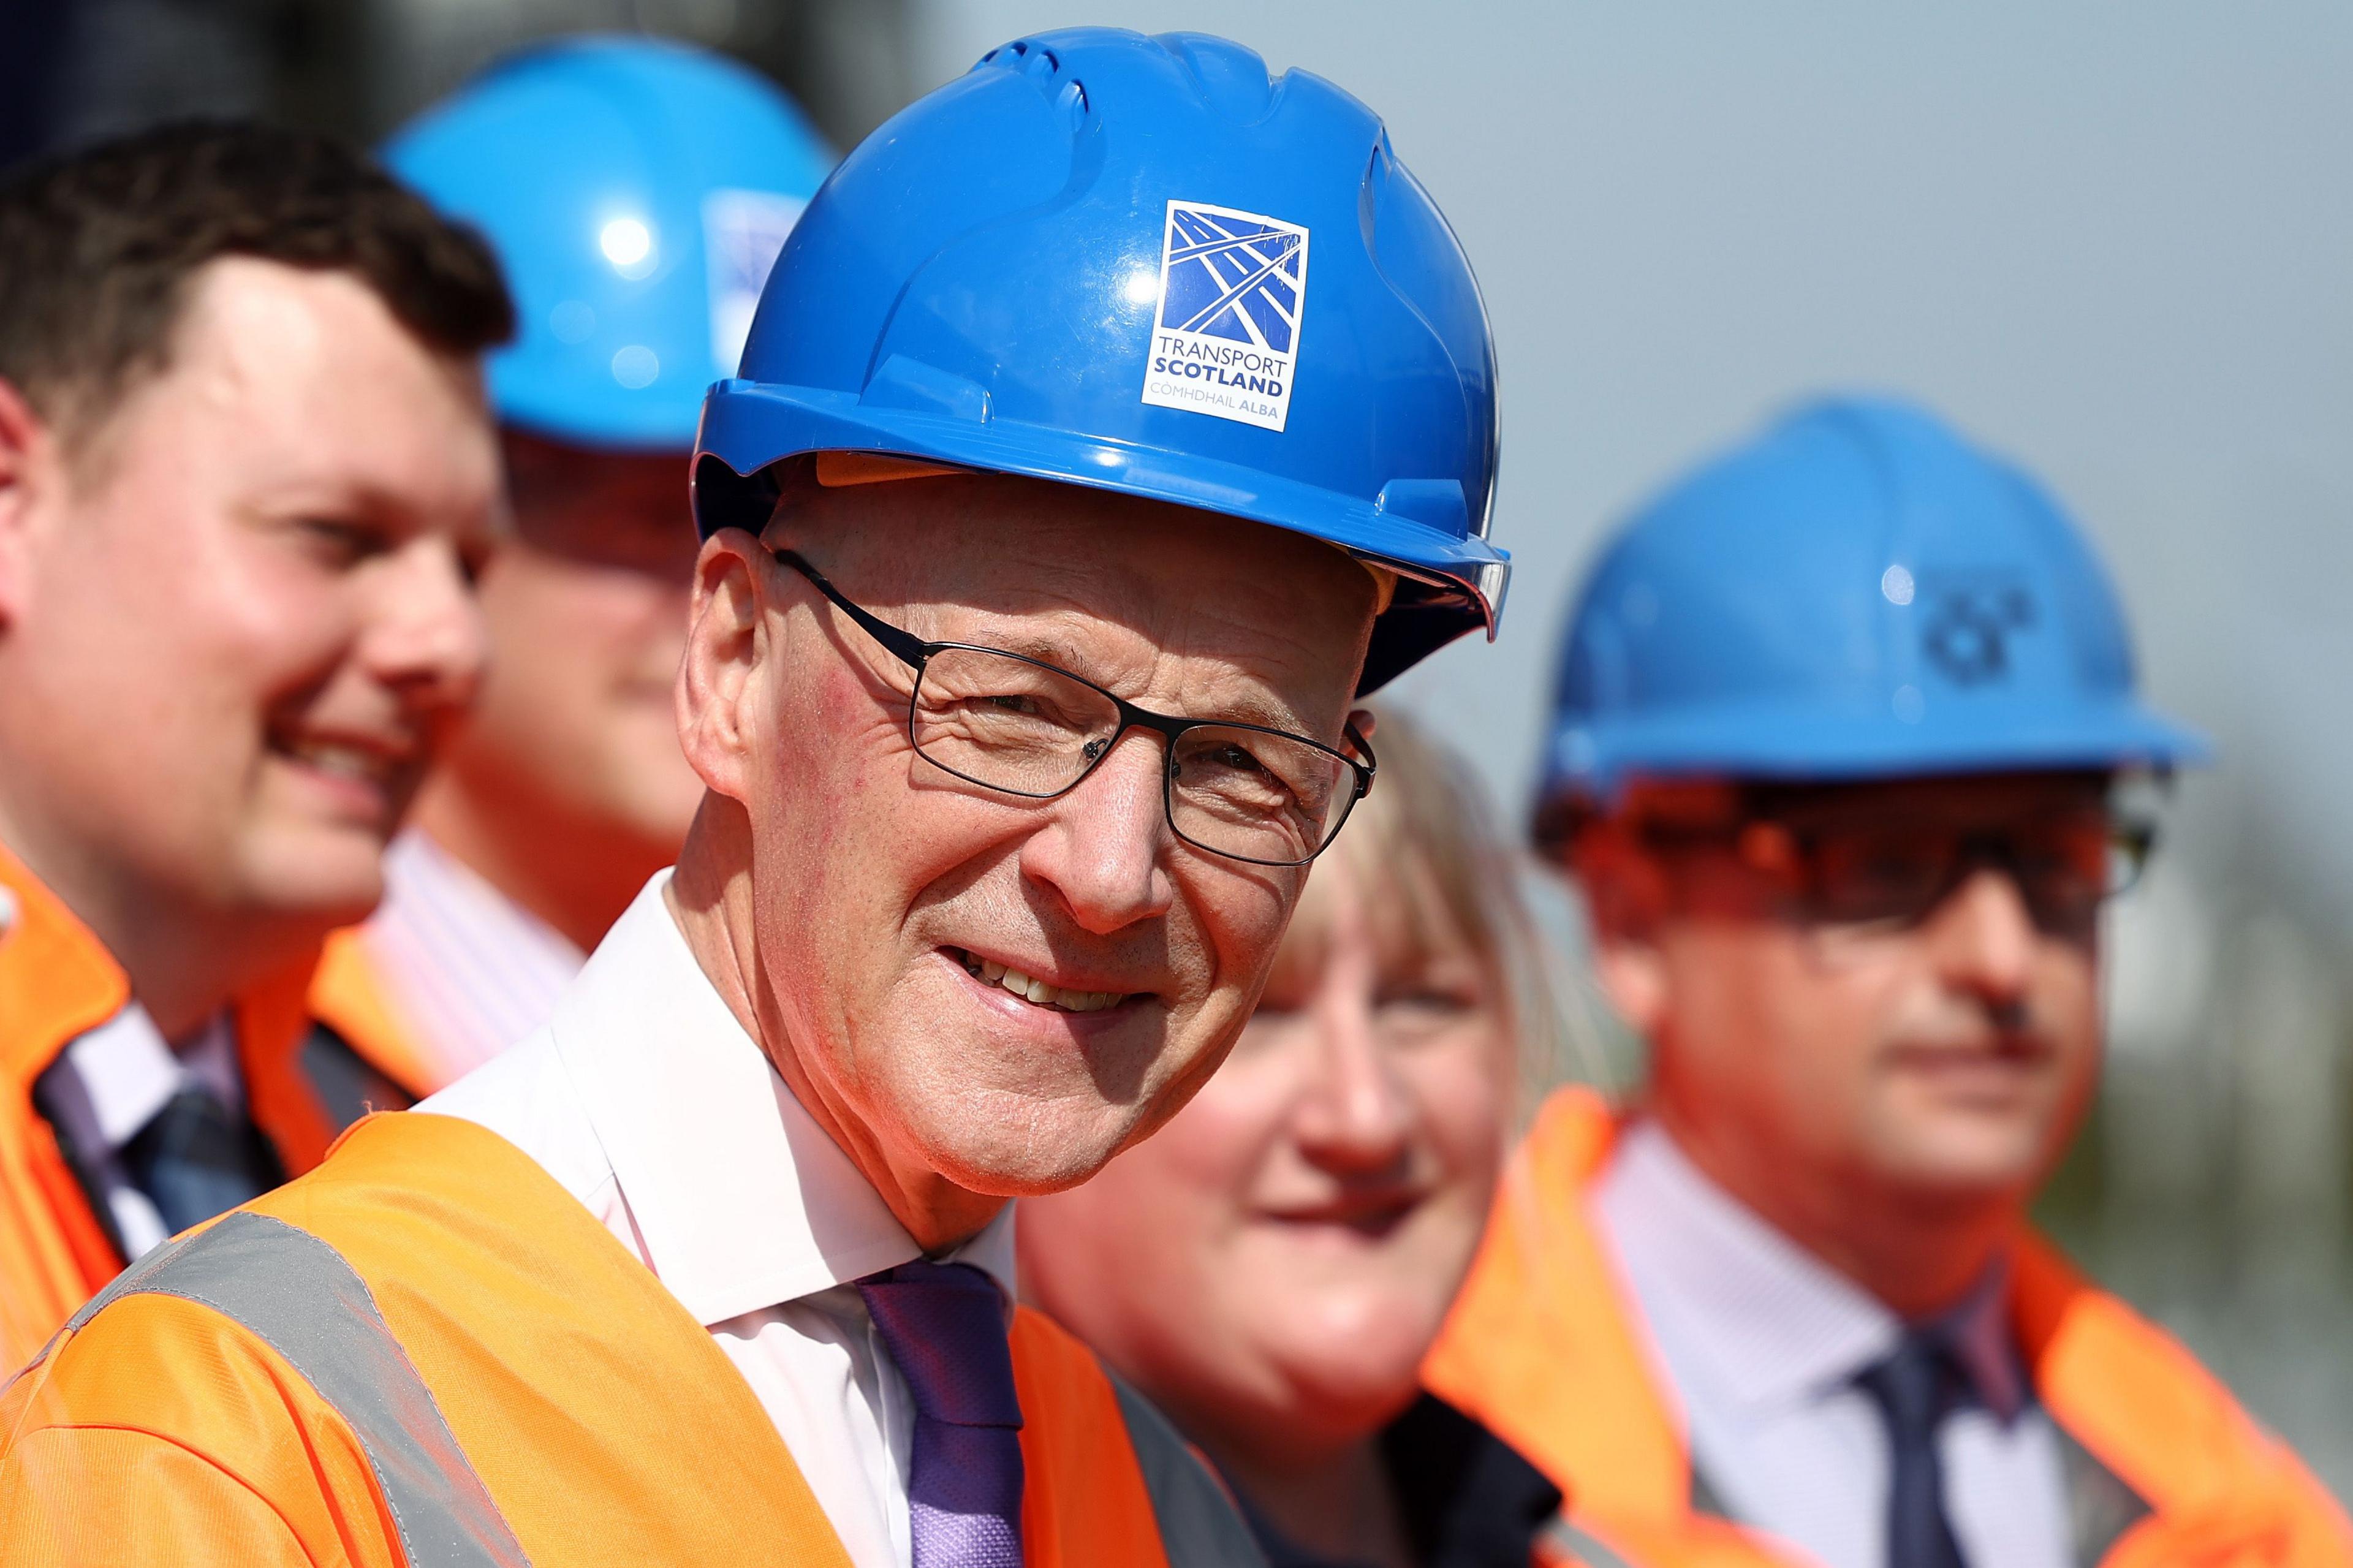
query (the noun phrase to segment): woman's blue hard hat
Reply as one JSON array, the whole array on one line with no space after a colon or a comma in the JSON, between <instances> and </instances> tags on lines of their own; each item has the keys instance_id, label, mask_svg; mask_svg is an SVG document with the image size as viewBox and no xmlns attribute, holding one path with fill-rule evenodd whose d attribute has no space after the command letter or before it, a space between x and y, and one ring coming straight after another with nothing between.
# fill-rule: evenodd
<instances>
[{"instance_id":1,"label":"woman's blue hard hat","mask_svg":"<svg viewBox=\"0 0 2353 1568\"><path fill-rule=\"evenodd\" d=\"M1255 53L1212 37L1076 28L1009 43L891 120L849 156L811 202L768 279L738 376L712 388L697 447L696 505L702 529L764 527L775 498L774 464L827 450L880 453L1124 492L1264 522L1320 538L1399 574L1398 592L1376 626L1362 685L1368 691L1464 631L1494 628L1509 576L1508 556L1487 540L1497 445L1493 352L1484 308L1463 251L1429 195L1394 156L1380 120L1356 99L1303 70L1271 79Z\"/></svg>"},{"instance_id":2,"label":"woman's blue hard hat","mask_svg":"<svg viewBox=\"0 0 2353 1568\"><path fill-rule=\"evenodd\" d=\"M386 165L441 211L478 226L498 253L519 306L518 339L488 361L490 394L501 421L559 441L596 449L685 452L692 445L705 388L734 371L761 287L785 237L834 162L826 142L782 92L743 65L680 44L637 37L587 37L531 47L500 60L398 131L382 151Z\"/></svg>"},{"instance_id":3,"label":"woman's blue hard hat","mask_svg":"<svg viewBox=\"0 0 2353 1568\"><path fill-rule=\"evenodd\" d=\"M2041 487L2017 468L1977 449L1931 415L1900 401L1844 396L1805 406L1644 506L1609 542L1579 596L1563 647L1543 799L1611 802L1630 780L1693 778L1831 782L2017 771L2166 769L2205 758L2204 740L2139 701L2126 616L2090 542Z\"/></svg>"}]
</instances>

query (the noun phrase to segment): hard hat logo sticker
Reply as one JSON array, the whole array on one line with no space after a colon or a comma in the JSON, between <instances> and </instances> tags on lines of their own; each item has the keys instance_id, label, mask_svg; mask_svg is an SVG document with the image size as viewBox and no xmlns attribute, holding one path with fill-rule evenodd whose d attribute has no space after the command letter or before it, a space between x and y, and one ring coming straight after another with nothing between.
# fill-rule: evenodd
<instances>
[{"instance_id":1,"label":"hard hat logo sticker","mask_svg":"<svg viewBox=\"0 0 2353 1568\"><path fill-rule=\"evenodd\" d=\"M1263 216L1206 204L1171 200L1167 205L1157 310L1142 396L1146 405L1188 410L1282 431L1287 420L1303 314L1309 234L1307 228Z\"/></svg>"},{"instance_id":2,"label":"hard hat logo sticker","mask_svg":"<svg viewBox=\"0 0 2353 1568\"><path fill-rule=\"evenodd\" d=\"M2031 628L2035 621L2033 599L2024 584L1993 574L1973 574L1957 580L1949 574L1944 581L1928 580L1931 608L1922 633L1922 650L1928 662L1955 685L1971 687L2006 679L2011 671L2008 642L2012 634Z\"/></svg>"},{"instance_id":3,"label":"hard hat logo sticker","mask_svg":"<svg viewBox=\"0 0 2353 1568\"><path fill-rule=\"evenodd\" d=\"M767 277L807 203L799 198L764 191L723 189L710 192L703 201L712 357L723 376L736 374L753 319Z\"/></svg>"}]
</instances>

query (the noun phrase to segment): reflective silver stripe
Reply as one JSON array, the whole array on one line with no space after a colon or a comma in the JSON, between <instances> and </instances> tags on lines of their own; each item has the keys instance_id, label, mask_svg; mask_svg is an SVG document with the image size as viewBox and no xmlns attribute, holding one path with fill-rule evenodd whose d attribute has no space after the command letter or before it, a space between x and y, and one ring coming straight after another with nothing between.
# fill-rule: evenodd
<instances>
[{"instance_id":1,"label":"reflective silver stripe","mask_svg":"<svg viewBox=\"0 0 2353 1568\"><path fill-rule=\"evenodd\" d=\"M1112 1379L1129 1436L1155 1513L1169 1568L1264 1568L1265 1559L1231 1499L1164 1415L1116 1376Z\"/></svg>"},{"instance_id":2,"label":"reflective silver stripe","mask_svg":"<svg viewBox=\"0 0 2353 1568\"><path fill-rule=\"evenodd\" d=\"M1631 1562L1618 1551L1583 1529L1565 1516L1556 1516L1542 1534L1548 1545L1569 1555L1570 1561L1583 1568L1633 1568Z\"/></svg>"},{"instance_id":3,"label":"reflective silver stripe","mask_svg":"<svg viewBox=\"0 0 2353 1568\"><path fill-rule=\"evenodd\" d=\"M259 1214L239 1211L196 1235L151 1251L73 1316L68 1331L78 1330L111 1303L135 1293L174 1296L197 1303L236 1322L271 1346L357 1434L393 1519L409 1568L528 1568L528 1560L463 1454L422 1379L385 1324L366 1286L334 1249L307 1232Z\"/></svg>"}]
</instances>

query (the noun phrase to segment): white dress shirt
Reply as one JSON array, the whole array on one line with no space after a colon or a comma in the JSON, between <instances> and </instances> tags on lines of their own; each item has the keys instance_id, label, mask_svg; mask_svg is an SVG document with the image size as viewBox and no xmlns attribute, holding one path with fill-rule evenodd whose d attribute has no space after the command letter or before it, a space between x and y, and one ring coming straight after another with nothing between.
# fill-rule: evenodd
<instances>
[{"instance_id":1,"label":"white dress shirt","mask_svg":"<svg viewBox=\"0 0 2353 1568\"><path fill-rule=\"evenodd\" d=\"M1810 1552L1829 1568L1885 1568L1890 1447L1881 1413L1853 1378L1894 1350L1904 1324L1886 1306L1790 1240L1704 1175L1654 1121L1629 1127L1592 1192L1591 1214L1632 1289L1680 1409L1694 1466L1733 1516ZM1981 1400L1947 1417L1938 1436L1948 1517L1968 1562L1994 1568L2068 1568L2073 1559L2059 1436L2025 1382L1998 1289L1983 1291L1960 1324L1959 1354Z\"/></svg>"},{"instance_id":2,"label":"white dress shirt","mask_svg":"<svg viewBox=\"0 0 2353 1568\"><path fill-rule=\"evenodd\" d=\"M575 943L501 891L417 828L398 835L385 855L385 896L359 931L359 944L384 984L396 1016L415 1033L417 1046L436 1069L436 1082L451 1082L545 1025L586 959Z\"/></svg>"},{"instance_id":3,"label":"white dress shirt","mask_svg":"<svg viewBox=\"0 0 2353 1568\"><path fill-rule=\"evenodd\" d=\"M132 1183L121 1163L121 1150L189 1083L205 1087L233 1115L244 1114L245 1099L234 1034L226 1015L216 1016L179 1050L167 1042L142 1006L132 1001L105 1023L74 1039L41 1076L36 1093L39 1108L101 1196L126 1258L135 1259L169 1237L170 1231L153 1201Z\"/></svg>"},{"instance_id":4,"label":"white dress shirt","mask_svg":"<svg viewBox=\"0 0 2353 1568\"><path fill-rule=\"evenodd\" d=\"M604 1223L711 1332L766 1410L858 1568L908 1568L911 1559L907 1488L914 1414L911 1396L851 1282L923 1254L871 1186L800 1105L702 972L663 900L664 871L616 923L540 1031L417 1108L476 1121L515 1143ZM950 1258L983 1268L1015 1300L1011 1205Z\"/></svg>"}]
</instances>

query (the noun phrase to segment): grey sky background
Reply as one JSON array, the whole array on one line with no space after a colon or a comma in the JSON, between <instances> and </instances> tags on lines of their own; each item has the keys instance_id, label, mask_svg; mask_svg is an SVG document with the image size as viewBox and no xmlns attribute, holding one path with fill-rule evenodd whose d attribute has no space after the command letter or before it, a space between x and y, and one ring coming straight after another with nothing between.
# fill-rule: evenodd
<instances>
[{"instance_id":1,"label":"grey sky background","mask_svg":"<svg viewBox=\"0 0 2353 1568\"><path fill-rule=\"evenodd\" d=\"M1909 392L2041 472L2101 541L2131 608L2155 696L2222 742L2222 767L2184 791L2192 857L2217 874L2263 876L2339 931L2353 931L2353 6L2325 3L1891 5L1841 0L1679 0L1676 5L1187 0L918 0L918 86L946 79L996 42L1076 19L1219 32L1339 81L1385 115L1398 150L1450 213L1481 275L1500 342L1505 446L1495 531L1519 566L1500 645L1457 647L1401 684L1398 694L1472 756L1514 814L1533 776L1554 640L1599 531L1683 465L1815 389L1860 386Z\"/></svg>"}]
</instances>

